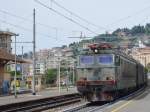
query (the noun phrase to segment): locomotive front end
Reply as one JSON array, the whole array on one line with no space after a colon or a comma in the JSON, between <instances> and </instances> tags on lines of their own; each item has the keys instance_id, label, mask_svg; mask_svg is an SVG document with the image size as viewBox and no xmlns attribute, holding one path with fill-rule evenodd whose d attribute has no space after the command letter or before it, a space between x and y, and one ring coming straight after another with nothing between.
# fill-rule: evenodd
<instances>
[{"instance_id":1,"label":"locomotive front end","mask_svg":"<svg viewBox=\"0 0 150 112\"><path fill-rule=\"evenodd\" d=\"M114 65L114 54L96 54L92 55L83 55L79 56L78 71L77 69L78 74L77 87L78 91L89 101L110 101L114 99L114 93L116 85L116 79L115 72L116 68Z\"/></svg>"}]
</instances>

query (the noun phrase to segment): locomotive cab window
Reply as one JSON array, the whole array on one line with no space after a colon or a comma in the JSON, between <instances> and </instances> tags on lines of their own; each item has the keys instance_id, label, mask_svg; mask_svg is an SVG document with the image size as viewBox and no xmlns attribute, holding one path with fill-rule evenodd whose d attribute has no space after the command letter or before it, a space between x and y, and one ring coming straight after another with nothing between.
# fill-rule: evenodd
<instances>
[{"instance_id":1,"label":"locomotive cab window","mask_svg":"<svg viewBox=\"0 0 150 112\"><path fill-rule=\"evenodd\" d=\"M98 56L97 55L97 60L98 64L103 65L110 65L114 63L114 56L111 54L102 54Z\"/></svg>"},{"instance_id":2,"label":"locomotive cab window","mask_svg":"<svg viewBox=\"0 0 150 112\"><path fill-rule=\"evenodd\" d=\"M94 64L94 56L80 56L80 64L83 65L90 65Z\"/></svg>"}]
</instances>

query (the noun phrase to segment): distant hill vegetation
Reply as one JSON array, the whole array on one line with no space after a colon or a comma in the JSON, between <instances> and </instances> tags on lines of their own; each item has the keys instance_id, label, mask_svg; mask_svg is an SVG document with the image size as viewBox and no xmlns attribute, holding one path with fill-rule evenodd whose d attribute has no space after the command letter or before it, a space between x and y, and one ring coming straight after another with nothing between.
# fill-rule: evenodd
<instances>
[{"instance_id":1,"label":"distant hill vegetation","mask_svg":"<svg viewBox=\"0 0 150 112\"><path fill-rule=\"evenodd\" d=\"M133 26L131 29L127 28L119 28L112 32L111 34L106 34L108 33L104 34L101 34L95 37L111 36L120 36L118 37L123 36L131 36L146 35L150 35L150 23L148 23L144 26L140 25Z\"/></svg>"},{"instance_id":2,"label":"distant hill vegetation","mask_svg":"<svg viewBox=\"0 0 150 112\"><path fill-rule=\"evenodd\" d=\"M119 45L118 46L123 44L128 45L129 45L129 42L132 46L136 44L139 40L143 40L142 41L145 45L150 46L150 23L145 24L147 25L139 25L133 26L133 27L129 29L130 28L119 28L114 31L110 34L109 33L101 34L96 36L91 39L85 40L83 40L79 42L75 42L70 44L69 46L72 48L73 48L74 54L75 57L78 53L78 49L80 49L80 48L83 44L84 43L91 43L95 42L93 43L105 42L109 42L115 45Z\"/></svg>"}]
</instances>

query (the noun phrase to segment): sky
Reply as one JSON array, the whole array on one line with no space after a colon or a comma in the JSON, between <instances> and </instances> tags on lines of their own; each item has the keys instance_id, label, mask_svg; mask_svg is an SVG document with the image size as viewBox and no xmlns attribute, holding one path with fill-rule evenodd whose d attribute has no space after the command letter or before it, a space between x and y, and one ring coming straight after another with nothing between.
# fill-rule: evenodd
<instances>
[{"instance_id":1,"label":"sky","mask_svg":"<svg viewBox=\"0 0 150 112\"><path fill-rule=\"evenodd\" d=\"M83 21L76 17L71 13L66 12L66 11L59 7L51 0L37 0L44 4L48 7L52 8L62 14L66 17L80 24L78 25L48 9L39 4L33 0L1 0L0 7L0 30L8 30L17 34L19 34L16 41L27 42L32 42L33 38L33 9L36 8L36 50L55 47L57 46L68 45L73 42L76 42L82 40L79 38L67 38L70 37L78 37L82 34L88 37L92 37L107 31L111 33L113 31L118 28L122 28L126 27L130 28L134 26L139 24L144 25L150 21L150 0L54 0L56 2L70 11L87 20L88 22ZM23 44L17 44L17 54L21 53L21 47L24 46L24 52L32 51L32 43L25 43ZM12 45L14 49L14 44L12 44Z\"/></svg>"}]
</instances>

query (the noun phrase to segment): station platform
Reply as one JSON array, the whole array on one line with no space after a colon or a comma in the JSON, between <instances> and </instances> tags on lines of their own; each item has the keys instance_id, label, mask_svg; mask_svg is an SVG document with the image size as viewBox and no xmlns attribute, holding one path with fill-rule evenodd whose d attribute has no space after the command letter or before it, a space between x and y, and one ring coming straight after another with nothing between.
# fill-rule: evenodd
<instances>
[{"instance_id":1,"label":"station platform","mask_svg":"<svg viewBox=\"0 0 150 112\"><path fill-rule=\"evenodd\" d=\"M68 88L68 92L66 88L65 89L61 89L59 93L59 90L56 88L51 88L53 89L49 88L47 89L36 93L36 95L32 95L32 93L24 94L18 94L16 99L13 95L9 96L0 97L0 105L5 105L14 103L21 102L29 101L39 99L45 98L58 96L61 95L65 95L69 94L78 93L76 87L71 87L73 88Z\"/></svg>"},{"instance_id":2,"label":"station platform","mask_svg":"<svg viewBox=\"0 0 150 112\"><path fill-rule=\"evenodd\" d=\"M122 100L105 108L100 111L103 112L150 112L150 87L147 87L144 92L143 92L139 95L129 100L129 99Z\"/></svg>"}]
</instances>

